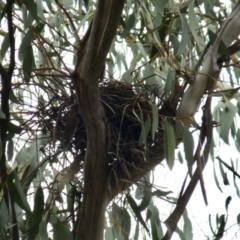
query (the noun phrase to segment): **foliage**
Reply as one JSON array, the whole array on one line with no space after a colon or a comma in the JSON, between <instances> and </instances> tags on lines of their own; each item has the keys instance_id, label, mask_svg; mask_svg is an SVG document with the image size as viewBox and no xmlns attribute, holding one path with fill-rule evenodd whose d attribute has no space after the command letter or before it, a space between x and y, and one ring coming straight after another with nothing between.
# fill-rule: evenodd
<instances>
[{"instance_id":1,"label":"foliage","mask_svg":"<svg viewBox=\"0 0 240 240\"><path fill-rule=\"evenodd\" d=\"M174 1L168 0L126 1L122 10L119 0L119 9L113 7L116 1L60 0L50 1L0 0L1 36L0 63L1 87L0 132L0 173L1 179L0 192L0 239L84 239L80 232L94 228L103 233L106 239L170 239L174 231L182 239L194 239L194 222L185 208L199 180L204 200L209 203L205 186L208 179L201 174L210 155L213 161L213 177L217 188L222 192L225 186L233 185L239 198L239 183L238 160L226 159L217 153L225 144L240 150L240 132L238 125L240 111L238 87L239 68L239 25L235 29L229 28L227 19L240 4L233 1L228 4L223 1ZM187 176L180 181L177 190L165 183L167 190L157 186L154 168L165 159L174 176L180 161ZM228 230L229 207L232 199L229 195L225 202L225 214L216 215L216 225L209 214L209 227L211 234L205 229L208 238L221 239ZM169 211L159 208L159 199L172 207ZM102 218L99 209L106 211L106 224ZM228 29L235 33L234 40L226 33ZM96 224L91 222L86 214L97 220ZM238 213L235 225L239 225L240 218ZM92 156L100 161L90 162ZM101 26L105 20L109 25ZM175 149L179 146L178 157ZM116 17L122 13L120 21ZM105 228L99 230L98 224ZM223 185L218 179L222 177ZM231 173L233 180L228 179ZM95 198L102 198L95 202Z\"/></svg>"}]
</instances>

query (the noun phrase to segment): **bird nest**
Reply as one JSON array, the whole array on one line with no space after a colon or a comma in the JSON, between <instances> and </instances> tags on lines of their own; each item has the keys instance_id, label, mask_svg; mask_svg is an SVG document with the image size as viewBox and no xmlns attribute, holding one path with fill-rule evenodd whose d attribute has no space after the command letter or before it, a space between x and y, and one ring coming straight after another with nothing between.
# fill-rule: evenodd
<instances>
[{"instance_id":1,"label":"bird nest","mask_svg":"<svg viewBox=\"0 0 240 240\"><path fill-rule=\"evenodd\" d=\"M153 136L152 128L153 116L153 103L157 105L158 109L162 109L163 103L161 99L162 94L161 89L151 86L146 86L142 84L136 84L134 85L113 80L99 83L100 94L102 103L108 123L107 124L107 152L109 161L109 165L115 165L117 161L127 162L137 155L146 159L146 150L151 148L155 144L163 143L162 138L163 133L160 126L160 121L157 121L158 127ZM75 154L86 152L87 142L87 136L85 126L82 118L79 112L78 106L74 97L70 97L66 99L52 99L50 107L44 109L44 114L50 117L45 121L44 128L50 135L51 142L59 142L64 150L69 151Z\"/></svg>"}]
</instances>

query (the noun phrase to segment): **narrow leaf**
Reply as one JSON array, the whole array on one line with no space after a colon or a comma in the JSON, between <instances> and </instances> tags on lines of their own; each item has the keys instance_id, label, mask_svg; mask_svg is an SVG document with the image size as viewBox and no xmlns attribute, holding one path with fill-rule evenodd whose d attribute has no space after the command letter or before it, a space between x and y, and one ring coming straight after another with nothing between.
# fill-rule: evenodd
<instances>
[{"instance_id":1,"label":"narrow leaf","mask_svg":"<svg viewBox=\"0 0 240 240\"><path fill-rule=\"evenodd\" d=\"M226 199L225 204L226 211L228 211L228 207L232 199L231 195L230 197L229 195Z\"/></svg>"},{"instance_id":2,"label":"narrow leaf","mask_svg":"<svg viewBox=\"0 0 240 240\"><path fill-rule=\"evenodd\" d=\"M220 172L222 176L224 185L229 185L229 182L227 177L227 173L225 172L224 171L221 161L223 161L218 155L217 159L219 160L219 164Z\"/></svg>"},{"instance_id":3,"label":"narrow leaf","mask_svg":"<svg viewBox=\"0 0 240 240\"><path fill-rule=\"evenodd\" d=\"M145 210L148 206L152 198L152 196L151 192L147 191L145 191L144 190L143 195L144 193L143 198L139 206L139 210L141 211Z\"/></svg>"},{"instance_id":4,"label":"narrow leaf","mask_svg":"<svg viewBox=\"0 0 240 240\"><path fill-rule=\"evenodd\" d=\"M113 231L112 227L108 227L105 232L105 239L108 240L115 239L113 232Z\"/></svg>"},{"instance_id":5,"label":"narrow leaf","mask_svg":"<svg viewBox=\"0 0 240 240\"><path fill-rule=\"evenodd\" d=\"M133 240L138 240L139 238L139 223L138 221L135 229L135 232Z\"/></svg>"},{"instance_id":6,"label":"narrow leaf","mask_svg":"<svg viewBox=\"0 0 240 240\"><path fill-rule=\"evenodd\" d=\"M170 67L168 73L165 87L165 91L164 92L167 98L169 98L170 101L172 97L173 97L175 88L176 72L171 68Z\"/></svg>"},{"instance_id":7,"label":"narrow leaf","mask_svg":"<svg viewBox=\"0 0 240 240\"><path fill-rule=\"evenodd\" d=\"M155 240L162 239L163 235L163 231L161 225L159 217L159 212L157 208L157 207L152 204L150 204L148 208L148 212L149 210L151 213L150 219L151 227L152 239Z\"/></svg>"},{"instance_id":8,"label":"narrow leaf","mask_svg":"<svg viewBox=\"0 0 240 240\"><path fill-rule=\"evenodd\" d=\"M57 219L56 223L52 224L53 228L53 240L73 240L72 235L68 227L65 226L62 222Z\"/></svg>"},{"instance_id":9,"label":"narrow leaf","mask_svg":"<svg viewBox=\"0 0 240 240\"><path fill-rule=\"evenodd\" d=\"M142 127L140 136L138 144L140 146L144 145L145 146L146 146L147 138L150 131L151 125L151 120L149 116L148 117L146 121Z\"/></svg>"},{"instance_id":10,"label":"narrow leaf","mask_svg":"<svg viewBox=\"0 0 240 240\"><path fill-rule=\"evenodd\" d=\"M183 214L184 224L184 232L185 238L189 240L193 239L193 233L192 224L188 216L187 211L186 209Z\"/></svg>"},{"instance_id":11,"label":"narrow leaf","mask_svg":"<svg viewBox=\"0 0 240 240\"><path fill-rule=\"evenodd\" d=\"M35 64L34 65L34 60L33 51L31 46L30 45L27 49L27 51L23 60L23 67L24 81L28 82L30 81L32 68Z\"/></svg>"},{"instance_id":12,"label":"narrow leaf","mask_svg":"<svg viewBox=\"0 0 240 240\"><path fill-rule=\"evenodd\" d=\"M140 222L147 232L149 232L148 228L145 222L142 217L141 212L134 199L128 194L127 196L126 194L126 197L130 206L132 209L138 221Z\"/></svg>"},{"instance_id":13,"label":"narrow leaf","mask_svg":"<svg viewBox=\"0 0 240 240\"><path fill-rule=\"evenodd\" d=\"M169 168L172 170L174 164L174 160L175 156L174 157L175 151L175 145L176 147L175 139L174 130L171 124L166 121L162 121L161 123L164 130L164 145L165 157Z\"/></svg>"},{"instance_id":14,"label":"narrow leaf","mask_svg":"<svg viewBox=\"0 0 240 240\"><path fill-rule=\"evenodd\" d=\"M6 33L6 34L3 39L0 51L0 55L2 61L3 60L7 51L9 47L9 33Z\"/></svg>"},{"instance_id":15,"label":"narrow leaf","mask_svg":"<svg viewBox=\"0 0 240 240\"><path fill-rule=\"evenodd\" d=\"M188 167L189 175L192 176L192 168L194 160L194 142L193 137L188 128L184 128L183 137L183 141L184 147L185 159L186 157Z\"/></svg>"},{"instance_id":16,"label":"narrow leaf","mask_svg":"<svg viewBox=\"0 0 240 240\"><path fill-rule=\"evenodd\" d=\"M127 20L126 25L125 23L126 28L124 30L121 35L123 38L126 38L130 31L134 27L135 21L136 20L135 17L135 13L133 12L134 13L130 14L128 19Z\"/></svg>"},{"instance_id":17,"label":"narrow leaf","mask_svg":"<svg viewBox=\"0 0 240 240\"><path fill-rule=\"evenodd\" d=\"M30 46L33 36L34 31L33 28L30 28L26 34L24 36L20 45L18 55L19 61L23 61L24 58L27 52L29 46Z\"/></svg>"},{"instance_id":18,"label":"narrow leaf","mask_svg":"<svg viewBox=\"0 0 240 240\"><path fill-rule=\"evenodd\" d=\"M20 180L19 180L17 175L14 171L15 183L14 183L11 181L8 182L9 189L12 196L14 200L19 206L21 208L30 214L31 212L30 207L28 203L22 187Z\"/></svg>"},{"instance_id":19,"label":"narrow leaf","mask_svg":"<svg viewBox=\"0 0 240 240\"><path fill-rule=\"evenodd\" d=\"M183 14L180 14L181 24L182 32L181 36L181 40L179 48L177 55L181 55L184 51L185 52L189 37L188 30L188 26L186 18Z\"/></svg>"},{"instance_id":20,"label":"narrow leaf","mask_svg":"<svg viewBox=\"0 0 240 240\"><path fill-rule=\"evenodd\" d=\"M158 109L159 111L157 104L153 103L152 106L152 140L156 139L155 138L155 133L158 129L159 120L158 117Z\"/></svg>"},{"instance_id":21,"label":"narrow leaf","mask_svg":"<svg viewBox=\"0 0 240 240\"><path fill-rule=\"evenodd\" d=\"M228 144L229 143L228 134L229 136L229 131L231 127L233 120L234 117L237 111L237 107L233 105L230 101L227 101L225 104L223 111L221 114L220 119L220 136L224 141L224 142Z\"/></svg>"},{"instance_id":22,"label":"narrow leaf","mask_svg":"<svg viewBox=\"0 0 240 240\"><path fill-rule=\"evenodd\" d=\"M14 144L12 139L11 138L8 142L7 149L7 153L8 159L6 160L11 161L12 160L14 147L13 148Z\"/></svg>"},{"instance_id":23,"label":"narrow leaf","mask_svg":"<svg viewBox=\"0 0 240 240\"><path fill-rule=\"evenodd\" d=\"M215 165L213 167L214 178L217 188L221 191L219 192L223 192L221 188L216 174Z\"/></svg>"},{"instance_id":24,"label":"narrow leaf","mask_svg":"<svg viewBox=\"0 0 240 240\"><path fill-rule=\"evenodd\" d=\"M45 221L43 220L42 220L39 225L39 236L40 240L44 240L48 239L47 226Z\"/></svg>"},{"instance_id":25,"label":"narrow leaf","mask_svg":"<svg viewBox=\"0 0 240 240\"><path fill-rule=\"evenodd\" d=\"M0 109L0 118L5 119L6 117L4 112Z\"/></svg>"},{"instance_id":26,"label":"narrow leaf","mask_svg":"<svg viewBox=\"0 0 240 240\"><path fill-rule=\"evenodd\" d=\"M26 6L33 18L39 23L39 20L37 12L37 5L35 1L31 0L30 1L28 0L22 0Z\"/></svg>"},{"instance_id":27,"label":"narrow leaf","mask_svg":"<svg viewBox=\"0 0 240 240\"><path fill-rule=\"evenodd\" d=\"M237 222L239 226L240 224L240 212L237 217Z\"/></svg>"}]
</instances>

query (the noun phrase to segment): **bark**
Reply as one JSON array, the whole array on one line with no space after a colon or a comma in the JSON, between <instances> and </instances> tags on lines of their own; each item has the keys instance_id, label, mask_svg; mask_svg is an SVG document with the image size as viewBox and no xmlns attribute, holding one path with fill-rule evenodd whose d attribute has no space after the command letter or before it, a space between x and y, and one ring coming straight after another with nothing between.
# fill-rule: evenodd
<instances>
[{"instance_id":1,"label":"bark","mask_svg":"<svg viewBox=\"0 0 240 240\"><path fill-rule=\"evenodd\" d=\"M89 30L80 44L77 65L73 77L76 89L80 113L85 123L87 134L87 148L84 160L84 189L83 202L81 210L75 239L92 240L103 238L104 217L105 211L109 201L106 184L108 173L108 165L106 153L106 121L105 116L101 102L98 87L98 83L100 75L104 66L106 56L116 32L124 4L123 0L118 1L114 0L99 0L94 18Z\"/></svg>"}]
</instances>

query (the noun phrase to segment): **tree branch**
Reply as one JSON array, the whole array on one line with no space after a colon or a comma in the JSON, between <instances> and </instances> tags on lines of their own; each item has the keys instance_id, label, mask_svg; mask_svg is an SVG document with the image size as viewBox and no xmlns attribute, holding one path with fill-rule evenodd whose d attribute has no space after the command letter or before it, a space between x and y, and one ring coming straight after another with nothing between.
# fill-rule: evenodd
<instances>
[{"instance_id":1,"label":"tree branch","mask_svg":"<svg viewBox=\"0 0 240 240\"><path fill-rule=\"evenodd\" d=\"M184 127L189 127L192 122L192 115L194 115L198 108L201 100L206 91L215 87L220 71L217 60L219 56L218 55L218 48L221 41L223 41L227 47L233 42L240 33L240 24L239 20L240 16L240 4L239 2L232 12L227 18L219 31L218 36L213 45L209 50L205 58L202 69L197 75L194 83L190 85L183 96L182 100L179 107L177 111L177 118L179 119L176 123L175 131L175 135L177 140L181 141Z\"/></svg>"},{"instance_id":2,"label":"tree branch","mask_svg":"<svg viewBox=\"0 0 240 240\"><path fill-rule=\"evenodd\" d=\"M211 143L212 141L212 129L213 127L211 109L211 97L208 97L205 106L203 116L203 121L201 133L201 139L199 139L199 144L203 144L205 137L206 139L206 144L203 153L201 157L199 155L199 161L201 161L201 164L197 164L197 168L194 173L184 193L179 198L176 206L174 210L170 216L169 216L165 222L165 223L167 227L167 231L165 235L162 239L163 240L170 240L172 236L173 232L174 232L181 217L194 191L199 180L201 180L202 176L202 172L204 169L207 163L209 155ZM197 148L196 153L198 150Z\"/></svg>"},{"instance_id":3,"label":"tree branch","mask_svg":"<svg viewBox=\"0 0 240 240\"><path fill-rule=\"evenodd\" d=\"M80 112L84 122L87 132L87 142L86 153L84 161L84 187L83 200L77 229L75 239L91 240L102 239L103 235L104 219L105 210L110 200L108 194L106 186L106 182L108 174L108 161L106 153L106 117L101 103L98 86L98 81L104 65L106 56L108 52L113 39L115 35L123 7L125 1L107 0L108 1L100 0L97 3L97 7L92 24L84 38L80 44L80 49L76 68L73 76L73 80L75 85Z\"/></svg>"}]
</instances>

